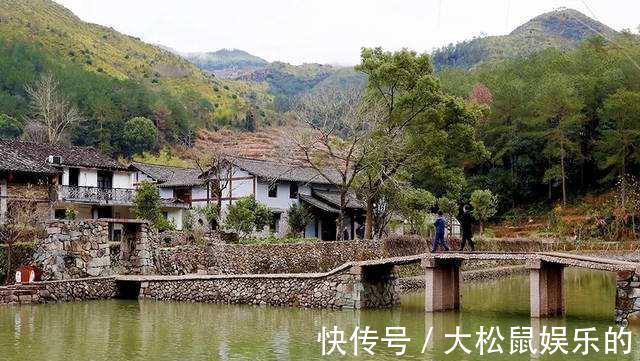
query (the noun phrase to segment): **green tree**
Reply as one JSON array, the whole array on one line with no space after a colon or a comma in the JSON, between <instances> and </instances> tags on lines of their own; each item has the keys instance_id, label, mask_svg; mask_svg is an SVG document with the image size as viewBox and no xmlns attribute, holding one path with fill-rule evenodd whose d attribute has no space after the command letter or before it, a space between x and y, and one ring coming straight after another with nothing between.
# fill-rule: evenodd
<instances>
[{"instance_id":1,"label":"green tree","mask_svg":"<svg viewBox=\"0 0 640 361\"><path fill-rule=\"evenodd\" d=\"M146 181L142 181L138 185L132 201L133 205L132 209L134 214L137 218L149 221L156 225L162 217L161 210L161 200L158 188L153 184Z\"/></svg>"},{"instance_id":2,"label":"green tree","mask_svg":"<svg viewBox=\"0 0 640 361\"><path fill-rule=\"evenodd\" d=\"M214 230L219 223L220 210L219 212L219 205L216 203L209 203L200 209L200 211L204 216L206 220L209 227L210 227Z\"/></svg>"},{"instance_id":3,"label":"green tree","mask_svg":"<svg viewBox=\"0 0 640 361\"><path fill-rule=\"evenodd\" d=\"M135 117L126 122L123 132L124 147L129 154L138 154L155 148L157 143L157 129L152 121L143 117Z\"/></svg>"},{"instance_id":4,"label":"green tree","mask_svg":"<svg viewBox=\"0 0 640 361\"><path fill-rule=\"evenodd\" d=\"M538 91L536 99L536 109L539 115L537 119L537 133L545 142L544 152L550 159L544 179L550 183L555 179L559 180L562 190L562 202L566 205L567 195L568 169L572 158L579 156L580 151L577 139L581 128L582 116L580 112L583 106L582 102L576 93L573 84L569 78L562 74L549 74L544 79Z\"/></svg>"},{"instance_id":5,"label":"green tree","mask_svg":"<svg viewBox=\"0 0 640 361\"><path fill-rule=\"evenodd\" d=\"M609 171L608 177L604 180L610 180L617 177L623 182L621 186L622 194L622 204L624 208L626 197L626 180L632 166L637 165L640 158L640 92L634 92L626 90L620 90L605 100L602 112L601 137L598 142L597 147L599 154L599 164L601 168Z\"/></svg>"},{"instance_id":6,"label":"green tree","mask_svg":"<svg viewBox=\"0 0 640 361\"><path fill-rule=\"evenodd\" d=\"M453 219L455 218L458 211L458 204L455 200L445 196L438 198L437 203L438 207L444 214L447 220L449 231L449 235L452 236Z\"/></svg>"},{"instance_id":7,"label":"green tree","mask_svg":"<svg viewBox=\"0 0 640 361\"><path fill-rule=\"evenodd\" d=\"M304 231L307 225L313 220L313 216L307 208L303 204L293 203L290 207L287 213L288 215L288 223L291 233L295 235L301 235Z\"/></svg>"},{"instance_id":8,"label":"green tree","mask_svg":"<svg viewBox=\"0 0 640 361\"><path fill-rule=\"evenodd\" d=\"M260 231L264 229L269 224L272 215L270 210L264 205L257 202L253 196L250 196L239 199L227 208L227 214L225 220L225 227L234 231L243 239L255 230Z\"/></svg>"},{"instance_id":9,"label":"green tree","mask_svg":"<svg viewBox=\"0 0 640 361\"><path fill-rule=\"evenodd\" d=\"M362 186L367 203L367 217L364 238L370 238L372 230L373 214L372 209L385 184L403 170L408 168L412 170L415 185L438 192L443 190L433 188L451 184L449 177L458 177L463 174L461 165L473 159L486 157L487 153L482 144L476 138L478 115L476 107L468 105L460 99L444 93L433 71L430 56L407 50L388 52L378 48L372 49L364 48L361 55L361 63L355 68L368 76L367 98L375 104L381 104L382 121L372 132L367 146Z\"/></svg>"},{"instance_id":10,"label":"green tree","mask_svg":"<svg viewBox=\"0 0 640 361\"><path fill-rule=\"evenodd\" d=\"M431 213L431 209L436 203L436 198L429 192L425 190L416 188L408 188L403 191L401 196L400 211L401 213L409 223L412 233L419 233L424 230L426 216Z\"/></svg>"},{"instance_id":11,"label":"green tree","mask_svg":"<svg viewBox=\"0 0 640 361\"><path fill-rule=\"evenodd\" d=\"M0 138L15 138L19 136L22 132L22 125L16 119L5 114L0 114Z\"/></svg>"},{"instance_id":12,"label":"green tree","mask_svg":"<svg viewBox=\"0 0 640 361\"><path fill-rule=\"evenodd\" d=\"M497 197L489 190L475 190L471 195L470 199L470 203L472 207L472 213L475 218L479 221L480 225L480 232L482 236L484 229L484 223L496 214L497 210Z\"/></svg>"}]
</instances>

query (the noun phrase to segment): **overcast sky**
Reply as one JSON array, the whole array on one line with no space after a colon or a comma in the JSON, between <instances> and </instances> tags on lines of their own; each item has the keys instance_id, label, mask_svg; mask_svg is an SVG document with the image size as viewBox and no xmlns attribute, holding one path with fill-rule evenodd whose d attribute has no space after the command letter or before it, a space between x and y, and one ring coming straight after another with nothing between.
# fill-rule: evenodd
<instances>
[{"instance_id":1,"label":"overcast sky","mask_svg":"<svg viewBox=\"0 0 640 361\"><path fill-rule=\"evenodd\" d=\"M391 50L406 47L420 51L429 51L434 48L482 34L495 35L504 34L538 14L563 6L574 8L618 30L629 29L636 31L640 21L640 1L635 0L410 0L93 0L55 0L70 9L84 20L112 27L121 32L138 37L150 43L162 44L183 52L216 50L222 48L238 48L271 61L280 60L296 64L311 62L351 65L358 62L361 47L381 46Z\"/></svg>"}]
</instances>

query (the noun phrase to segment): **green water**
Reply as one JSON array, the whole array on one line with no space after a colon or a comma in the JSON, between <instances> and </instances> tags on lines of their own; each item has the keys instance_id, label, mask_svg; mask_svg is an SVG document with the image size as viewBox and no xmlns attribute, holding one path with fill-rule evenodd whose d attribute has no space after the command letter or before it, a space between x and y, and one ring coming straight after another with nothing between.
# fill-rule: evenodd
<instances>
[{"instance_id":1,"label":"green water","mask_svg":"<svg viewBox=\"0 0 640 361\"><path fill-rule=\"evenodd\" d=\"M113 300L70 304L0 307L0 360L30 360L34 361L79 360L308 360L335 359L384 360L398 359L419 360L564 360L569 359L610 360L640 360L638 333L634 331L631 355L612 356L603 354L604 342L599 342L601 353L587 355L509 355L510 326L531 326L539 330L544 326L566 326L569 334L569 352L574 346L572 334L577 327L597 327L595 335L602 339L612 320L615 284L614 276L599 272L571 271L566 273L567 314L565 318L532 322L528 315L528 281L526 276L516 276L495 281L463 285L462 310L458 313L424 314L423 309L423 295L419 293L403 296L401 308L391 311L332 311L144 301L146 302ZM345 332L347 341L355 326L369 326L384 337L385 326L404 326L410 339L405 356L395 357L394 351L379 341L374 348L375 356L322 356L317 336L323 325L331 328L335 325ZM477 336L464 340L464 345L474 353L470 355L460 352L444 355L454 341L443 336L454 331L458 324L464 333L474 334L480 326L499 326L505 341L500 343L507 354L479 356L474 346ZM426 332L433 327L433 338L423 354L422 349ZM342 348L352 354L353 347L349 343Z\"/></svg>"}]
</instances>

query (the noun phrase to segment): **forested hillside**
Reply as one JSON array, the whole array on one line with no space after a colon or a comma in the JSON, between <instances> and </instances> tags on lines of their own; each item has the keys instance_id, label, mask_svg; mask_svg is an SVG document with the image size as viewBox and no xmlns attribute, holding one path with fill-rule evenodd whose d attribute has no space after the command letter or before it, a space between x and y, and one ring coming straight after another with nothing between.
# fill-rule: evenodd
<instances>
[{"instance_id":1,"label":"forested hillside","mask_svg":"<svg viewBox=\"0 0 640 361\"><path fill-rule=\"evenodd\" d=\"M432 54L435 68L440 69L451 67L469 68L484 62L527 56L548 48L552 48L564 51L576 50L584 40L594 35L599 35L609 38L616 35L616 31L605 25L573 9L560 9L540 15L513 30L509 35L480 37L454 44L438 49Z\"/></svg>"},{"instance_id":2,"label":"forested hillside","mask_svg":"<svg viewBox=\"0 0 640 361\"><path fill-rule=\"evenodd\" d=\"M598 36L587 40L578 50L567 52L551 49L534 54L528 57L484 64L470 71L451 69L440 73L442 84L449 92L487 106L488 111L479 131L492 156L490 161L467 171L471 183L478 187L491 189L501 196L503 209L546 200L565 200L588 192L609 190L626 177L640 173L640 41L636 35L623 34L608 42ZM637 197L637 190L628 190L621 195ZM632 180L618 186L628 186Z\"/></svg>"},{"instance_id":3,"label":"forested hillside","mask_svg":"<svg viewBox=\"0 0 640 361\"><path fill-rule=\"evenodd\" d=\"M202 128L215 129L222 126L242 126L249 110L256 115L255 122L268 122L273 113L269 108L273 100L258 86L218 79L203 72L180 56L102 26L85 23L68 10L50 0L7 0L0 3L0 113L4 114L0 126L5 135L22 133L30 114L29 100L24 88L46 74L51 74L59 84L60 93L78 107L85 120L69 131L73 143L96 145L112 155L126 152L123 146L125 123L133 117L141 116L152 120L160 134L159 143L191 143L196 129Z\"/></svg>"}]
</instances>

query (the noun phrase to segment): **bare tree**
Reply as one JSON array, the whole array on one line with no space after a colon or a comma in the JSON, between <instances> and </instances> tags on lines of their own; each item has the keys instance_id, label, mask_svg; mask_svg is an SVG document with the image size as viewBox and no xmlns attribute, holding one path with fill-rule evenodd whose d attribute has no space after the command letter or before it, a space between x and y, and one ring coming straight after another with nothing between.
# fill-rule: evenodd
<instances>
[{"instance_id":1,"label":"bare tree","mask_svg":"<svg viewBox=\"0 0 640 361\"><path fill-rule=\"evenodd\" d=\"M295 111L296 118L309 127L305 130L300 131L294 140L295 146L293 150L302 154L305 165L311 167L325 180L337 188L340 196L340 203L339 216L337 220L337 239L342 241L345 218L345 211L347 207L349 194L354 190L358 174L363 170L366 148L371 132L379 121L378 117L380 113L375 111L375 108L363 101L362 91L355 89L345 92L332 88L326 88L321 92L317 92L311 96L306 96L301 98Z\"/></svg>"},{"instance_id":2,"label":"bare tree","mask_svg":"<svg viewBox=\"0 0 640 361\"><path fill-rule=\"evenodd\" d=\"M30 119L31 127L27 129L27 136L34 140L43 141L47 143L58 143L62 140L65 133L68 128L81 122L83 118L78 109L69 102L59 91L59 84L52 75L44 75L38 80L34 86L26 85L26 91L31 99L31 106L32 118ZM28 129L33 129L35 132L29 133Z\"/></svg>"},{"instance_id":3,"label":"bare tree","mask_svg":"<svg viewBox=\"0 0 640 361\"><path fill-rule=\"evenodd\" d=\"M233 170L234 170L231 158L218 149L209 151L203 156L196 157L196 163L200 171L204 174L207 193L207 203L209 204L212 198L216 200L217 208L217 218L220 219L222 204L222 200L230 188L232 183Z\"/></svg>"}]
</instances>

